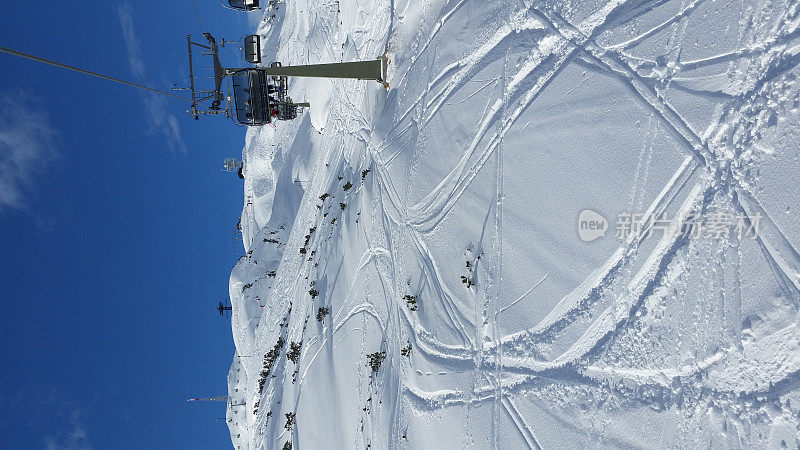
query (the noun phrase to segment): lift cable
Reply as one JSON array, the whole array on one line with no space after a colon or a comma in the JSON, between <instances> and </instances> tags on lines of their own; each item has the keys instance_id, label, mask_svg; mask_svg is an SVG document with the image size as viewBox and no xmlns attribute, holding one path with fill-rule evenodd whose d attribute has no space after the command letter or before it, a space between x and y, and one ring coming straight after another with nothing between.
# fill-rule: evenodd
<instances>
[{"instance_id":1,"label":"lift cable","mask_svg":"<svg viewBox=\"0 0 800 450\"><path fill-rule=\"evenodd\" d=\"M196 15L201 31L205 34L205 33L200 17L195 0L192 0L192 1Z\"/></svg>"},{"instance_id":2,"label":"lift cable","mask_svg":"<svg viewBox=\"0 0 800 450\"><path fill-rule=\"evenodd\" d=\"M32 55L4 47L0 46L0 51L25 58L63 68L115 82L131 86L172 97L186 101L191 102L191 99L142 85L123 80L82 69Z\"/></svg>"}]
</instances>

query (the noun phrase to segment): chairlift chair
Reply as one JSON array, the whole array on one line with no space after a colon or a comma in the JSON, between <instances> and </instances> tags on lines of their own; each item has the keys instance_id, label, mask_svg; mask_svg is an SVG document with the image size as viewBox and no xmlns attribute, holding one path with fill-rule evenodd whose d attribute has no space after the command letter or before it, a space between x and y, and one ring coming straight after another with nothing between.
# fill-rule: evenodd
<instances>
[{"instance_id":1,"label":"chairlift chair","mask_svg":"<svg viewBox=\"0 0 800 450\"><path fill-rule=\"evenodd\" d=\"M231 9L243 11L252 11L260 8L259 0L228 0L227 5L220 0L221 6Z\"/></svg>"},{"instance_id":2,"label":"chairlift chair","mask_svg":"<svg viewBox=\"0 0 800 450\"><path fill-rule=\"evenodd\" d=\"M260 35L256 34L246 36L243 38L242 49L245 61L252 64L259 64L261 61L261 42Z\"/></svg>"},{"instance_id":3,"label":"chairlift chair","mask_svg":"<svg viewBox=\"0 0 800 450\"><path fill-rule=\"evenodd\" d=\"M238 47L242 61L252 64L259 64L261 61L261 40L260 35L256 34L251 35L247 35L236 41L228 41L224 39L221 42L221 46L224 47L228 44L236 43Z\"/></svg>"},{"instance_id":4,"label":"chairlift chair","mask_svg":"<svg viewBox=\"0 0 800 450\"><path fill-rule=\"evenodd\" d=\"M292 99L288 95L288 84L286 76L268 76L263 68L248 68L233 72L230 76L232 83L234 98L232 103L233 113L231 117L238 125L257 126L271 123L272 119L281 120L290 120L297 117L299 105L293 103ZM280 63L275 62L270 66L279 67Z\"/></svg>"},{"instance_id":5,"label":"chairlift chair","mask_svg":"<svg viewBox=\"0 0 800 450\"><path fill-rule=\"evenodd\" d=\"M267 77L260 71L256 69L244 69L234 72L230 77L232 83L234 98L232 104L234 114L230 115L236 123L243 125L251 125L256 126L270 123L270 106L269 91L267 81Z\"/></svg>"}]
</instances>

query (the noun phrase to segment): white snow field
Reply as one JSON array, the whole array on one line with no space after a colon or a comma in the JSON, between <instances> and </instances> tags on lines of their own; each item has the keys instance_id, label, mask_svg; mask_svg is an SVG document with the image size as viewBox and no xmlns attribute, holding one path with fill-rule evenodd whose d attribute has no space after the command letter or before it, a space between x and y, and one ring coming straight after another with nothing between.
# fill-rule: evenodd
<instances>
[{"instance_id":1,"label":"white snow field","mask_svg":"<svg viewBox=\"0 0 800 450\"><path fill-rule=\"evenodd\" d=\"M568 0L564 1L370 0L287 0L273 21L260 24L266 63L277 59L285 65L373 59L386 52L390 60L387 89L374 81L290 79L291 98L313 105L295 121L248 129L243 155L245 172L242 226L246 252L231 272L232 329L237 351L230 371L227 419L235 449L680 447L749 448L798 447L800 433L800 226L800 92L800 2L781 0ZM587 243L580 238L578 216L588 208L607 221L605 235ZM624 234L624 214L641 214L640 233ZM730 218L728 232L712 234L712 217Z\"/></svg>"}]
</instances>

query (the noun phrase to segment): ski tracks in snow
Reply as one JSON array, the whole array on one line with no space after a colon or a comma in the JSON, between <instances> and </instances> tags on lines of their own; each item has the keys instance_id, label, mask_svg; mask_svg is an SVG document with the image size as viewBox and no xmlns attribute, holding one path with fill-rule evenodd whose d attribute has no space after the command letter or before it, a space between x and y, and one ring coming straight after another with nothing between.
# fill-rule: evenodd
<instances>
[{"instance_id":1,"label":"ski tracks in snow","mask_svg":"<svg viewBox=\"0 0 800 450\"><path fill-rule=\"evenodd\" d=\"M627 400L657 407L665 406L649 397L647 391L661 389L666 397L679 395L672 386L723 366L743 351L735 346L723 348L692 365L643 369L603 365L597 361L607 345L647 314L645 303L659 289L672 283L686 270L675 259L691 242L677 226L670 227L647 255L638 255L645 237L629 240L528 329L501 337L497 323L499 315L527 297L550 273L505 307L498 307L503 291L503 208L504 194L503 141L520 117L561 72L578 58L598 72L614 77L650 115L630 197L631 207L643 199L655 137L664 129L687 154L647 209L644 217L656 217L675 206L677 218L705 208L715 196L729 192L733 209L751 216L760 215L764 231L756 241L774 273L782 294L800 307L800 254L758 198L742 166L742 144L732 137L752 132L754 112L747 109L775 88L784 75L800 63L800 46L792 46L799 34L797 4L784 13L771 38L755 43L737 43L736 50L687 61L679 61L688 19L705 4L704 0L684 1L674 15L620 43L604 46L597 43L603 32L658 6L661 2L618 0L605 4L578 23L572 24L556 10L531 1L511 9L510 17L464 57L435 70L437 44L451 20L468 5L467 0L447 1L425 37L418 33L414 52L391 81L396 86L411 78L412 71L426 71L427 83L409 98L377 141L369 138L371 119L355 113L366 92L338 93L352 102L341 117L330 115L335 140L321 146L286 248L301 248L305 230L316 226L319 233L327 231L316 208L317 198L335 183L326 167L343 167L355 153L347 148L365 147L374 182L364 234L368 247L362 254L344 295L323 333L306 340L297 383L285 383L289 362L280 363L281 380L268 381L261 401L265 404L292 398L296 409L307 375L323 349L337 333L366 332L368 320L373 320L391 351L387 362L400 372L397 389L418 409L429 409L493 402L492 430L499 426L501 414L507 416L528 448L540 448L537 432L515 403L515 396L554 383L568 382L622 395ZM483 297L470 293L476 309L467 312L444 278L441 263L426 242L468 190L479 173L494 157L492 242ZM487 80L470 98L491 85L501 94L488 102L458 160L426 195L414 203L410 187L421 162L415 139L487 65L503 58L503 74ZM701 134L666 98L671 83L686 71L758 56L760 78L728 97L718 121ZM286 251L261 326L270 317L289 314L287 329L259 333L249 349L267 350L283 332L287 341L302 340L311 303L295 301L306 291L304 276L319 272L302 255ZM472 389L423 389L406 373L407 364L394 349L405 335L426 362L458 372L474 372ZM782 361L777 355L778 374L765 385L756 385L743 393L730 386L708 389L704 395L721 407L772 398L800 384L800 361ZM441 319L457 339L446 343L399 303L412 265L419 264L422 281L440 303ZM626 52L669 29L677 55L667 79L656 79L649 70L660 63L631 57ZM587 317L591 319L568 346L550 359L542 359L531 350L540 343L561 337L570 326ZM402 192L395 187L391 167L408 148L396 143L408 138L415 140L406 163ZM386 305L362 298L367 273L375 273ZM536 42L513 69L507 59L510 49L532 40ZM408 415L400 400L391 410L401 423ZM602 300L617 288L624 293L601 309ZM371 51L372 39L353 46L358 54ZM399 422L392 431L392 445L401 446ZM374 24L361 23L359 32L377 35ZM254 357L246 371L255 380L259 362ZM353 443L363 447L370 439L365 431ZM354 318L362 318L359 328L344 327ZM260 416L257 429L266 432L267 420ZM331 35L336 31L323 22L318 25ZM797 330L787 327L774 340ZM366 354L366 336L362 336L361 355ZM368 387L359 378L359 396ZM643 236L655 224L646 221ZM321 248L314 238L308 250ZM632 267L641 257L645 260L637 270ZM384 152L398 146L388 157Z\"/></svg>"},{"instance_id":2,"label":"ski tracks in snow","mask_svg":"<svg viewBox=\"0 0 800 450\"><path fill-rule=\"evenodd\" d=\"M525 28L539 30L542 24L555 33L543 39L538 52L533 51L504 94L486 113L475 136L459 162L431 192L418 203L409 207L395 195L386 167L392 160L383 160L378 152L374 157L381 168L379 175L393 210L401 212L397 222L413 235L429 233L441 222L491 155L501 147L502 138L519 115L558 72L576 53L605 72L620 80L657 120L656 127L663 126L689 154L650 206L645 216L663 213L696 173L697 167L702 167L717 181L697 184L681 209L681 214L688 214L721 189L718 178L728 172L729 161L719 161L718 156L681 115L664 100L664 91L658 92L651 82L625 62L623 55L614 50L629 48L688 17L703 1L697 0L683 6L675 16L631 40L603 49L594 40L608 16L624 7L625 1L611 4L589 18L580 27L573 26L551 10L533 8L538 20L527 19ZM667 234L643 267L630 282L633 302L624 307L617 305L600 314L571 348L553 361L545 362L506 357L494 366L540 374L580 362L597 347L619 331L629 315L658 284L661 274L679 249L685 245L676 229ZM557 332L608 286L616 281L617 274L642 242L634 240L623 247L571 294L564 298L534 328L504 337L494 350L499 355L503 346L535 336ZM399 116L386 138L393 139L408 128L398 128L413 110L422 109L413 126L424 126L446 101L476 73L474 66L484 60L508 35L508 29L501 29L469 58L447 65L407 111ZM771 241L759 236L759 245L783 280L782 285L789 298L797 299L800 261L797 252L747 186L733 174L733 190L739 193L738 207L751 216L758 214L764 219ZM437 360L467 361L476 348L454 346L433 341L425 331L413 325L421 350ZM690 67L732 60L757 50L762 53L797 36L793 28L783 35L748 50L687 62ZM771 66L783 73L798 64L791 47L772 57ZM636 379L643 383L655 382L666 375L664 371L637 372ZM478 151L479 146L493 123L500 123L491 139ZM698 365L699 371L725 358L721 352L707 362ZM447 79L445 87L429 97L430 87ZM600 369L586 368L586 375L599 377ZM517 105L508 116L502 113L508 103ZM620 368L616 374L628 374L627 379L634 379L633 373ZM671 377L688 376L689 372L679 370ZM733 106L740 109L747 100L746 96ZM425 398L427 394L411 389L419 399ZM429 398L442 398L440 392Z\"/></svg>"}]
</instances>

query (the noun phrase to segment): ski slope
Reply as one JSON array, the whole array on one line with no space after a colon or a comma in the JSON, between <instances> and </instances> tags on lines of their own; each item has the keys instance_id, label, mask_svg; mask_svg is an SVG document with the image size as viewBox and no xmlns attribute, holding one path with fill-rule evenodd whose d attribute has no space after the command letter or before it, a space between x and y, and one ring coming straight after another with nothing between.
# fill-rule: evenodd
<instances>
[{"instance_id":1,"label":"ski slope","mask_svg":"<svg viewBox=\"0 0 800 450\"><path fill-rule=\"evenodd\" d=\"M797 447L800 410L800 265L799 124L800 3L777 0L475 1L293 0L280 7L274 19L260 24L266 60L299 65L389 57L389 89L369 81L291 79L290 97L313 105L296 120L248 130L243 151L245 182L241 225L246 253L229 276L233 335L237 349L230 369L227 419L234 448L354 448ZM710 237L687 233L682 221L722 214L759 222L758 233ZM643 223L649 233L618 239L618 216L628 213L673 219L669 224ZM609 221L606 235L589 243L579 239L577 217L588 208Z\"/></svg>"}]
</instances>

